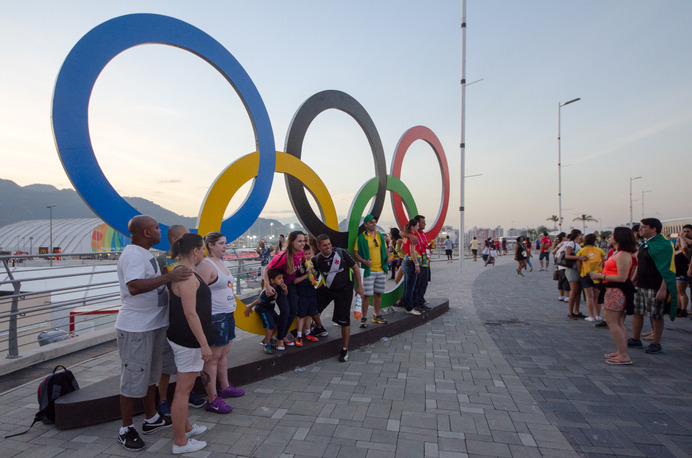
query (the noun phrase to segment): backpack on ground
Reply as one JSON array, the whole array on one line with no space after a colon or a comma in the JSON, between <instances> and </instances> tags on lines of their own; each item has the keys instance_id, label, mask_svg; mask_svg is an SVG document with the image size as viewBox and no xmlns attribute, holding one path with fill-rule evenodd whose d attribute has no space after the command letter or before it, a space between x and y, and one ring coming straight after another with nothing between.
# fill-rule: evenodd
<instances>
[{"instance_id":1,"label":"backpack on ground","mask_svg":"<svg viewBox=\"0 0 692 458\"><path fill-rule=\"evenodd\" d=\"M31 425L26 431L4 437L8 438L27 433L31 429L35 423L41 421L45 424L54 424L55 420L55 400L64 395L75 391L79 389L78 383L72 372L63 366L58 364L54 369L38 386L37 394L39 405L39 410L34 419ZM58 372L61 367L63 369Z\"/></svg>"}]
</instances>

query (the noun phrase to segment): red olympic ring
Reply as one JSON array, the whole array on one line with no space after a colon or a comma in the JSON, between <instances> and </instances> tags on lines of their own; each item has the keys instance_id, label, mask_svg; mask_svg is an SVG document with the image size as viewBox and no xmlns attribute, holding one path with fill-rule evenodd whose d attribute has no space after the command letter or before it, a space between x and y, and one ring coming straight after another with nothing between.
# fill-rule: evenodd
<instances>
[{"instance_id":1,"label":"red olympic ring","mask_svg":"<svg viewBox=\"0 0 692 458\"><path fill-rule=\"evenodd\" d=\"M439 211L435 221L429 231L424 233L429 240L434 240L440 232L445 220L449 204L450 180L448 165L444 150L438 138L433 131L426 127L422 126L416 126L407 130L400 139L395 151L391 169L391 175L401 179L401 171L404 158L407 151L413 142L417 140L423 140L431 146L437 158L442 174L443 187L442 194L442 199ZM396 193L390 193L392 207L398 224L403 228L408 222L407 215L405 211L401 197Z\"/></svg>"}]
</instances>

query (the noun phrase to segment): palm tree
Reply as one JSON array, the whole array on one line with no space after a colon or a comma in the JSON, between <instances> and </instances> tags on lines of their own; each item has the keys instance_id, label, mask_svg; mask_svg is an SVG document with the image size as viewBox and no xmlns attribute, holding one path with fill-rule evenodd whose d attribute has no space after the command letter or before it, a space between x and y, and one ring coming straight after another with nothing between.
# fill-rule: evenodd
<instances>
[{"instance_id":1,"label":"palm tree","mask_svg":"<svg viewBox=\"0 0 692 458\"><path fill-rule=\"evenodd\" d=\"M551 217L547 218L546 221L552 221L554 226L554 230L557 230L557 224L559 220L559 217L556 215L551 215Z\"/></svg>"},{"instance_id":2,"label":"palm tree","mask_svg":"<svg viewBox=\"0 0 692 458\"><path fill-rule=\"evenodd\" d=\"M585 228L586 222L598 222L598 220L597 220L590 215L582 214L582 215L578 217L573 219L573 221L581 221L583 226L583 228L582 232L585 232Z\"/></svg>"}]
</instances>

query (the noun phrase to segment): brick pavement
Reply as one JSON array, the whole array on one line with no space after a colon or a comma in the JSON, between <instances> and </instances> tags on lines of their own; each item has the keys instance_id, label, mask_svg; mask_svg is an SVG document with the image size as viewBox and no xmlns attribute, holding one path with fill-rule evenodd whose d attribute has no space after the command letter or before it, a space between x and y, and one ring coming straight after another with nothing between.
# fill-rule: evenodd
<instances>
[{"instance_id":1,"label":"brick pavement","mask_svg":"<svg viewBox=\"0 0 692 458\"><path fill-rule=\"evenodd\" d=\"M191 420L210 428L201 438L209 443L206 449L193 455L202 457L223 455L268 457L291 456L357 457L570 456L608 454L636 456L688 456L690 449L690 418L689 319L664 332L664 354L655 356L634 353L635 366L612 368L603 364L601 354L612 347L609 332L566 319L566 304L557 302L550 273L534 272L521 279L515 275L510 257L500 257L495 268L471 262L460 280L457 263L435 262L428 296L450 297L450 312L420 328L351 352L351 360L344 364L332 359L245 386L246 396L232 400L233 414L221 416L191 408ZM90 427L63 431L40 424L24 436L1 441L0 456L133 456L114 441L119 421ZM35 381L0 395L0 430L4 433L29 424L36 410ZM98 380L98 373L112 371L118 360L112 354L72 367L81 383ZM144 437L149 455L169 455L172 443L171 430Z\"/></svg>"},{"instance_id":2,"label":"brick pavement","mask_svg":"<svg viewBox=\"0 0 692 458\"><path fill-rule=\"evenodd\" d=\"M490 270L476 279L473 286L473 300L486 328L532 397L551 422L556 425L577 452L584 455L680 457L692 455L692 363L690 319L680 317L672 323L665 317L665 329L661 342L665 353L650 356L642 350L630 350L633 366L610 366L604 363L603 354L615 350L609 330L594 328L592 324L582 320L574 321L567 318L568 305L557 300L558 294L551 272L530 272L523 278L516 275L513 264ZM581 311L586 315L586 305L582 302Z\"/></svg>"}]
</instances>

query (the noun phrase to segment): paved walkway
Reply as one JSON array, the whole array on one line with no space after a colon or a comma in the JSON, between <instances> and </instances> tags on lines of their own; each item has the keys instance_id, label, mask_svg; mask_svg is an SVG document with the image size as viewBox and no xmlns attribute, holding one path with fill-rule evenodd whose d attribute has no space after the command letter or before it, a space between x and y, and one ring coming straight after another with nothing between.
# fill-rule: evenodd
<instances>
[{"instance_id":1,"label":"paved walkway","mask_svg":"<svg viewBox=\"0 0 692 458\"><path fill-rule=\"evenodd\" d=\"M657 456L688 456L692 450L692 408L689 320L678 320L664 332L664 354L654 356L633 352L634 366L607 367L600 356L613 345L608 331L566 319L566 304L556 301L555 285L547 272L533 272L522 278L513 273L511 257L500 257L496 268L470 262L460 279L457 263L435 262L429 297L450 297L450 313L419 328L352 352L350 362L343 364L335 358L246 386L247 395L233 400L234 413L222 416L191 408L191 420L210 428L201 438L210 444L192 456L297 456L352 457L574 456L586 455ZM30 433L0 442L0 457L11 456L133 456L114 441L119 421L81 429L59 430L39 423ZM36 381L0 394L0 429L3 434L29 424L36 410ZM118 371L117 354L112 353L71 367L83 386ZM172 443L171 430L144 437L148 455L169 455Z\"/></svg>"}]
</instances>

